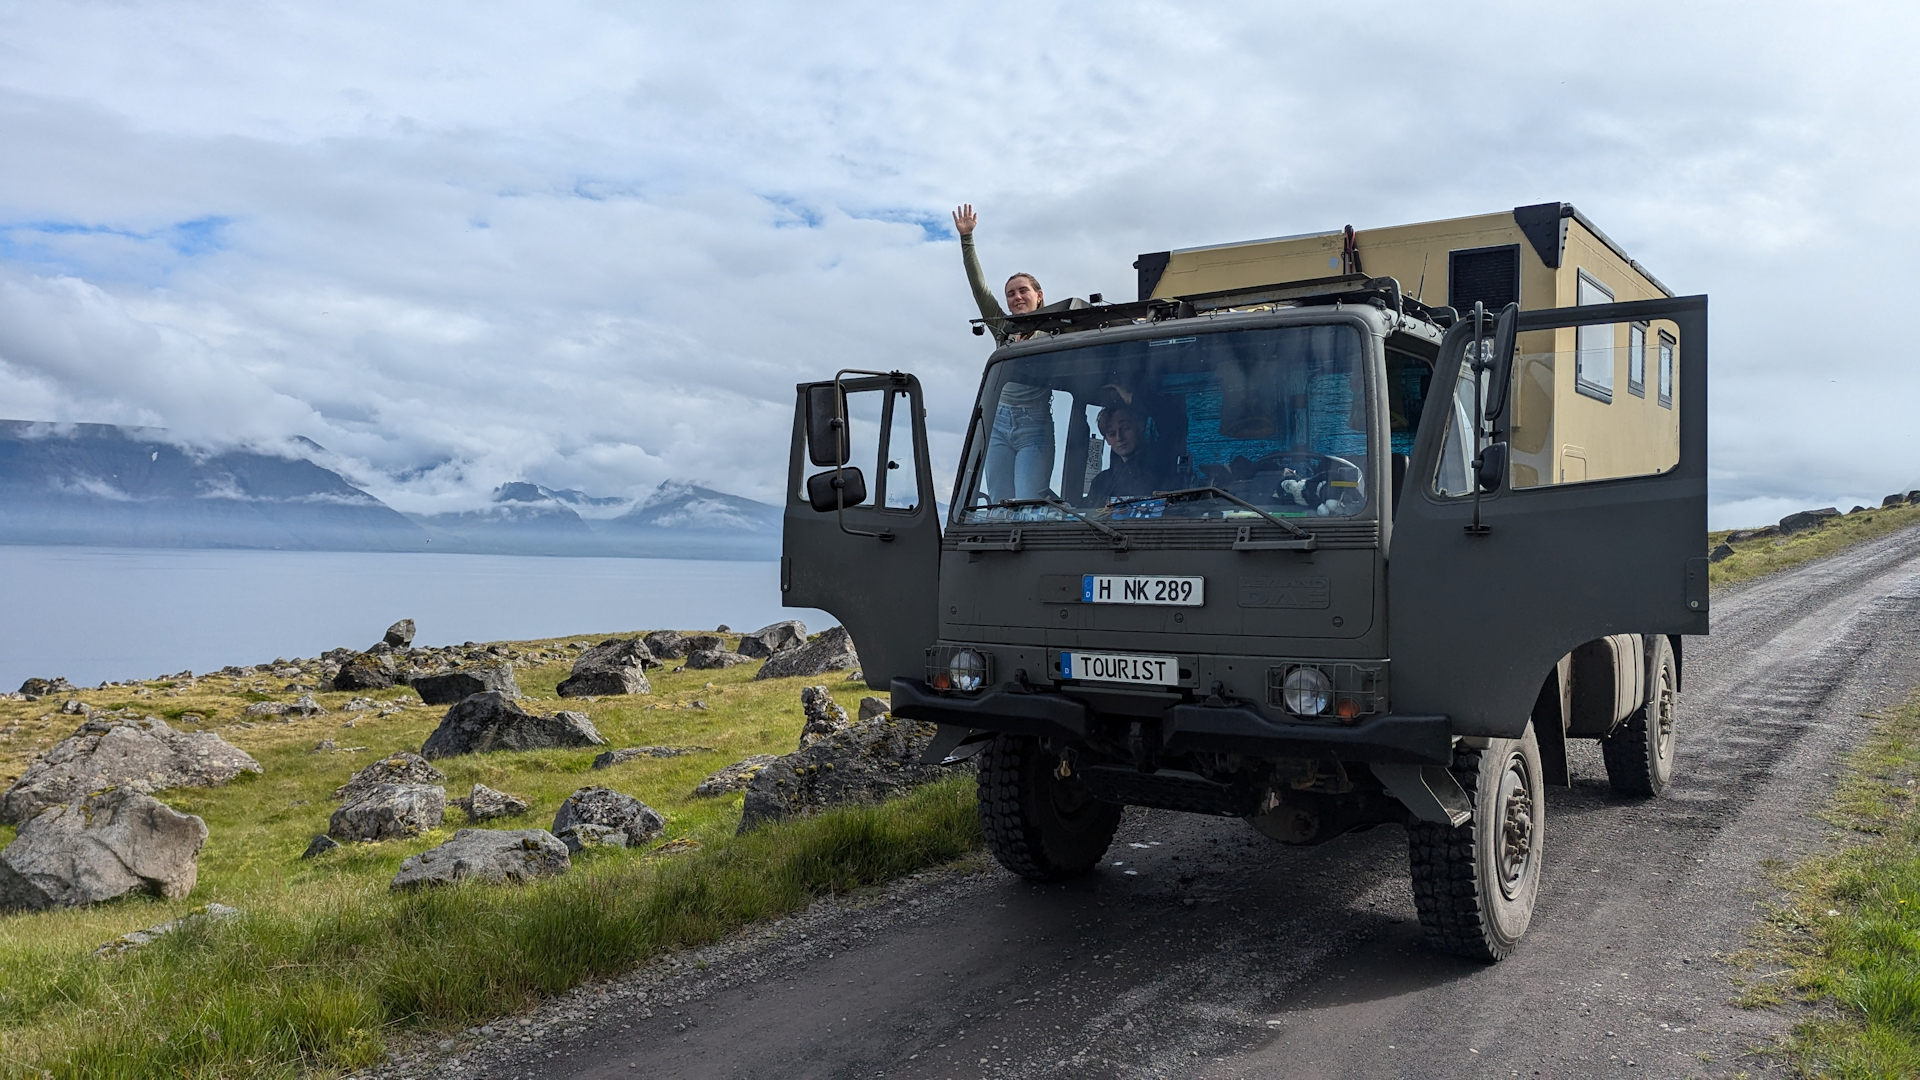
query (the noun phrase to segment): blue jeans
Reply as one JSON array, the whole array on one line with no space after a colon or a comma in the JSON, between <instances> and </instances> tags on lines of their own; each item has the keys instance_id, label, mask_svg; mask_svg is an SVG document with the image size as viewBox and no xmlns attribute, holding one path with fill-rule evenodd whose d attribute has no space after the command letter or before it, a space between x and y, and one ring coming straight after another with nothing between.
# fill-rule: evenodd
<instances>
[{"instance_id":1,"label":"blue jeans","mask_svg":"<svg viewBox=\"0 0 1920 1080\"><path fill-rule=\"evenodd\" d=\"M1010 498L1017 499L1036 498L1048 492L1055 457L1054 426L1050 408L1046 406L1001 406L997 408L985 461L985 485L990 501L997 502Z\"/></svg>"}]
</instances>

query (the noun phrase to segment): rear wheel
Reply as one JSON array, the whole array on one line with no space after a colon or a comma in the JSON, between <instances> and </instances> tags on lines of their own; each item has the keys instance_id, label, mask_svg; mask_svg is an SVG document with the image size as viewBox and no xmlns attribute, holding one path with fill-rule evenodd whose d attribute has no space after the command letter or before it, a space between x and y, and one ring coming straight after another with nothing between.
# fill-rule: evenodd
<instances>
[{"instance_id":1,"label":"rear wheel","mask_svg":"<svg viewBox=\"0 0 1920 1080\"><path fill-rule=\"evenodd\" d=\"M1672 777L1675 741L1677 667L1667 638L1657 639L1651 700L1640 707L1614 732L1601 740L1603 756L1611 787L1618 793L1646 797L1659 796Z\"/></svg>"},{"instance_id":2,"label":"rear wheel","mask_svg":"<svg viewBox=\"0 0 1920 1080\"><path fill-rule=\"evenodd\" d=\"M1408 828L1414 901L1428 943L1444 951L1489 962L1509 956L1528 926L1540 885L1544 831L1544 787L1537 744L1531 725L1520 739L1493 739L1485 749L1456 749L1452 770L1473 805L1472 819L1457 827L1419 821Z\"/></svg>"},{"instance_id":3,"label":"rear wheel","mask_svg":"<svg viewBox=\"0 0 1920 1080\"><path fill-rule=\"evenodd\" d=\"M1058 880L1086 873L1096 865L1110 845L1124 808L1095 799L1076 776L1058 777L1059 759L1045 751L1036 739L1002 735L995 737L980 754L978 770L978 810L988 846L1002 866L1017 874L1038 881Z\"/></svg>"}]
</instances>

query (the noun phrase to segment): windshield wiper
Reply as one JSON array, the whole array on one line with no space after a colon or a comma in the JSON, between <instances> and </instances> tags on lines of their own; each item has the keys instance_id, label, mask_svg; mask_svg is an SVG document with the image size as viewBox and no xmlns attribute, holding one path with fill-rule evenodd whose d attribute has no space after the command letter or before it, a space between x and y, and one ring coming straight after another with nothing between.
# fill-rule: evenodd
<instances>
[{"instance_id":1,"label":"windshield wiper","mask_svg":"<svg viewBox=\"0 0 1920 1080\"><path fill-rule=\"evenodd\" d=\"M1086 515L1066 502L1054 496L1049 495L1040 497L1002 500L991 505L996 507L1013 508L1040 505L1048 506L1063 512L1095 529L1112 542L1116 550L1125 550L1130 546L1127 538L1123 533Z\"/></svg>"},{"instance_id":2,"label":"windshield wiper","mask_svg":"<svg viewBox=\"0 0 1920 1080\"><path fill-rule=\"evenodd\" d=\"M1110 507L1120 507L1160 499L1171 501L1183 501L1203 498L1221 498L1254 512L1278 526L1284 531L1302 540L1313 541L1317 539L1313 533L1223 488L1216 486L1201 486L1170 491L1158 491L1151 495L1118 500L1109 504Z\"/></svg>"}]
</instances>

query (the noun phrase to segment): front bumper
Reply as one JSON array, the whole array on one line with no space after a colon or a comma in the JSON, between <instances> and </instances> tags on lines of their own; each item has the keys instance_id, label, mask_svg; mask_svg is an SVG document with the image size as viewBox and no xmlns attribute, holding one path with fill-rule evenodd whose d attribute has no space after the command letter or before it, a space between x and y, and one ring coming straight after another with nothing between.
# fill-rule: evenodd
<instances>
[{"instance_id":1,"label":"front bumper","mask_svg":"<svg viewBox=\"0 0 1920 1080\"><path fill-rule=\"evenodd\" d=\"M1450 764L1452 757L1452 730L1448 716L1387 714L1369 717L1352 724L1275 721L1246 706L1178 704L1162 712L1160 728L1164 751L1173 753L1193 751L1236 753L1259 758L1327 758L1364 763ZM895 716L986 731L1076 741L1086 738L1094 714L1085 703L1060 693L992 691L969 695L934 692L923 680L896 678L890 685Z\"/></svg>"}]
</instances>

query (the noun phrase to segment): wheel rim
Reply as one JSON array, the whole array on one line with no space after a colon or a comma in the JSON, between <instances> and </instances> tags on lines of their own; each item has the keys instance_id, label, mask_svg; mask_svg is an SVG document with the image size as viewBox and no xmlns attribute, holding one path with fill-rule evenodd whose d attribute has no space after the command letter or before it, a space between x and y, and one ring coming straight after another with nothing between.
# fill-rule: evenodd
<instances>
[{"instance_id":1,"label":"wheel rim","mask_svg":"<svg viewBox=\"0 0 1920 1080\"><path fill-rule=\"evenodd\" d=\"M1536 823L1533 794L1527 763L1522 756L1515 754L1510 757L1500 783L1496 819L1499 823L1498 864L1500 887L1506 898L1511 900L1519 896L1530 867Z\"/></svg>"},{"instance_id":2,"label":"wheel rim","mask_svg":"<svg viewBox=\"0 0 1920 1080\"><path fill-rule=\"evenodd\" d=\"M1675 737L1675 705L1673 692L1663 670L1657 701L1655 752L1660 760L1664 762L1672 757Z\"/></svg>"}]
</instances>

